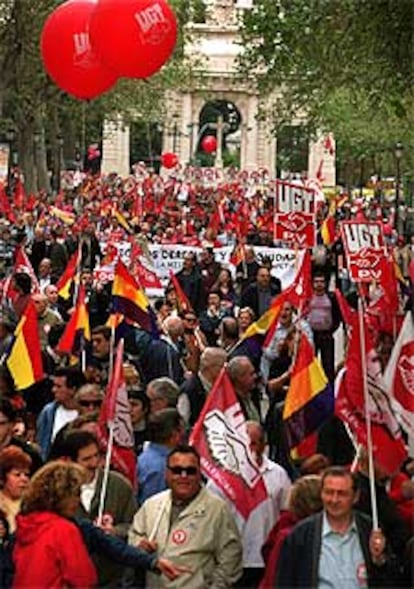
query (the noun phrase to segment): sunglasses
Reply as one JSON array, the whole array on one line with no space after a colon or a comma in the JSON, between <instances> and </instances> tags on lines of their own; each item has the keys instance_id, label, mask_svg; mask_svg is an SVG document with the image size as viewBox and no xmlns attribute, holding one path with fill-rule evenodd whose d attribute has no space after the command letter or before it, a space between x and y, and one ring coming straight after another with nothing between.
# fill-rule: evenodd
<instances>
[{"instance_id":1,"label":"sunglasses","mask_svg":"<svg viewBox=\"0 0 414 589\"><path fill-rule=\"evenodd\" d=\"M93 406L94 407L99 407L102 405L102 401L98 400L82 400L78 401L78 404L83 407Z\"/></svg>"},{"instance_id":2,"label":"sunglasses","mask_svg":"<svg viewBox=\"0 0 414 589\"><path fill-rule=\"evenodd\" d=\"M182 475L184 474L188 476L193 476L197 474L198 474L198 468L193 466L185 467L176 466L172 467L168 466L169 471L174 475Z\"/></svg>"}]
</instances>

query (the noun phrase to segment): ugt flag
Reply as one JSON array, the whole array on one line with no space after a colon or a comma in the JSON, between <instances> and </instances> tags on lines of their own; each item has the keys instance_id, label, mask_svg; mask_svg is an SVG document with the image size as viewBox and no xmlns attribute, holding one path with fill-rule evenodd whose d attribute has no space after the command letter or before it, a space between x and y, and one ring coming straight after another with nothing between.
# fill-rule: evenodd
<instances>
[{"instance_id":1,"label":"ugt flag","mask_svg":"<svg viewBox=\"0 0 414 589\"><path fill-rule=\"evenodd\" d=\"M237 399L232 383L224 366L209 395L197 422L194 427L189 443L196 448L201 458L201 468L204 475L213 481L217 486L233 503L236 509L244 519L262 502L266 500L267 493L263 479L250 452L245 420L240 404Z\"/></svg>"}]
</instances>

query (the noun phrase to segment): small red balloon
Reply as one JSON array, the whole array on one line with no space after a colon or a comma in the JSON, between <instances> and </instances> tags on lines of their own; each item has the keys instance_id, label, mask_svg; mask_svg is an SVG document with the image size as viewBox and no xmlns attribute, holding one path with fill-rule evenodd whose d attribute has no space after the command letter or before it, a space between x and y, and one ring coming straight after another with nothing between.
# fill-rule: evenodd
<instances>
[{"instance_id":1,"label":"small red balloon","mask_svg":"<svg viewBox=\"0 0 414 589\"><path fill-rule=\"evenodd\" d=\"M161 162L162 166L168 169L174 168L178 163L179 161L178 156L174 153L168 152L161 154Z\"/></svg>"},{"instance_id":2,"label":"small red balloon","mask_svg":"<svg viewBox=\"0 0 414 589\"><path fill-rule=\"evenodd\" d=\"M170 57L175 47L177 36L177 22L173 11L165 0L99 0L91 20L90 33L94 48L102 61L117 72L121 77L140 78L147 78L157 72Z\"/></svg>"},{"instance_id":3,"label":"small red balloon","mask_svg":"<svg viewBox=\"0 0 414 589\"><path fill-rule=\"evenodd\" d=\"M118 76L113 70L99 61L91 47L88 29L92 14L96 7L96 0L69 0L55 9L48 17L43 28L41 36L41 53L45 69L54 82L63 90L79 99L93 99L108 90L116 83Z\"/></svg>"},{"instance_id":4,"label":"small red balloon","mask_svg":"<svg viewBox=\"0 0 414 589\"><path fill-rule=\"evenodd\" d=\"M208 135L203 138L201 142L201 146L203 150L207 153L212 153L216 151L217 147L217 141L216 137L212 135Z\"/></svg>"}]
</instances>

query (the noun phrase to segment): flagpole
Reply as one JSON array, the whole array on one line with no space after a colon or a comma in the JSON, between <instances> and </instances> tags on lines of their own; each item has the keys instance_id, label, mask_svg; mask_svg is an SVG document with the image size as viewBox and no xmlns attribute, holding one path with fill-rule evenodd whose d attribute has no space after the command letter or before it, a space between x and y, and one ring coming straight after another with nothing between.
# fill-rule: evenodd
<instances>
[{"instance_id":1,"label":"flagpole","mask_svg":"<svg viewBox=\"0 0 414 589\"><path fill-rule=\"evenodd\" d=\"M109 360L108 377L108 381L109 383L112 377L113 367L114 359L113 361L115 342L115 319L111 327L110 347L109 354Z\"/></svg>"},{"instance_id":2,"label":"flagpole","mask_svg":"<svg viewBox=\"0 0 414 589\"><path fill-rule=\"evenodd\" d=\"M74 282L74 288L73 301L76 302L77 300L80 286L81 276L80 278L81 272L81 267L82 251L83 239L84 238L80 237L78 245L78 251L76 267L76 272L75 277L77 276L77 281L75 278Z\"/></svg>"},{"instance_id":3,"label":"flagpole","mask_svg":"<svg viewBox=\"0 0 414 589\"><path fill-rule=\"evenodd\" d=\"M105 461L102 484L100 496L97 523L98 526L102 524L102 519L109 476L114 440L114 431L115 423L113 413L111 418L108 422L108 440ZM113 361L111 366L108 382L108 386L106 394L110 394L110 390L113 374ZM121 356L121 364L122 362L122 358L124 342L122 338L119 343L118 352ZM119 368L119 362L117 362L115 369ZM112 353L110 357L112 359Z\"/></svg>"},{"instance_id":4,"label":"flagpole","mask_svg":"<svg viewBox=\"0 0 414 589\"><path fill-rule=\"evenodd\" d=\"M113 445L114 437L114 422L112 419L108 426L109 432L107 449L106 453L104 469L103 477L100 495L99 506L97 520L97 524L99 527L102 523L103 514L105 503L106 494L109 476Z\"/></svg>"},{"instance_id":5,"label":"flagpole","mask_svg":"<svg viewBox=\"0 0 414 589\"><path fill-rule=\"evenodd\" d=\"M369 398L367 372L365 339L364 330L363 305L361 294L358 300L358 323L360 342L361 361L363 382L363 388L365 411L365 415L367 435L368 472L369 480L373 529L378 531L378 514L376 493L375 486L375 478L373 454L372 434L371 417L369 407Z\"/></svg>"}]
</instances>

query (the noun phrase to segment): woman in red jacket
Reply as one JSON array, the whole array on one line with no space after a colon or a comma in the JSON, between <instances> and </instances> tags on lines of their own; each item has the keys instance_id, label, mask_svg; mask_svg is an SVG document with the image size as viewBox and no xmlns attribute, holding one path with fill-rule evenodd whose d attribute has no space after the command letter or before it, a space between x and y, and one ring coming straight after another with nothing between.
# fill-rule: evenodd
<instances>
[{"instance_id":1,"label":"woman in red jacket","mask_svg":"<svg viewBox=\"0 0 414 589\"><path fill-rule=\"evenodd\" d=\"M93 587L97 581L96 571L85 546L79 529L69 518L75 514L80 501L80 492L84 479L83 469L76 464L56 461L47 464L35 474L23 499L21 513L17 518L17 526L15 546L13 554L15 569L13 588L45 589L63 589L70 588L87 589Z\"/></svg>"},{"instance_id":2,"label":"woman in red jacket","mask_svg":"<svg viewBox=\"0 0 414 589\"><path fill-rule=\"evenodd\" d=\"M271 531L262 549L262 554L266 564L264 576L260 584L259 589L267 589L271 587L275 587L275 581L278 562L281 547L284 540L296 524L302 519L321 510L322 506L320 495L320 476L316 475L306 475L296 480L292 486L290 492L288 510L282 511L279 519Z\"/></svg>"}]
</instances>

